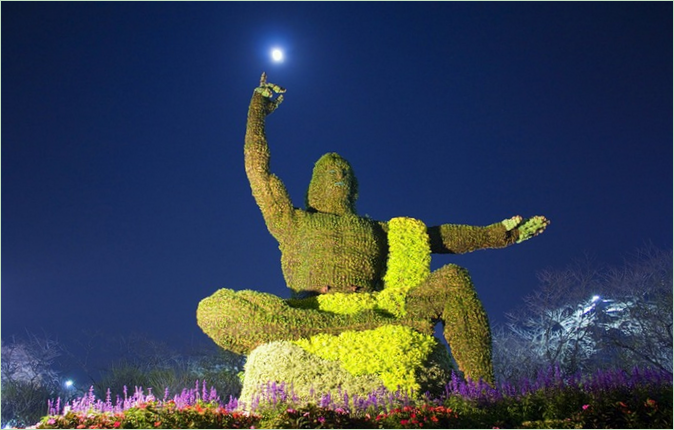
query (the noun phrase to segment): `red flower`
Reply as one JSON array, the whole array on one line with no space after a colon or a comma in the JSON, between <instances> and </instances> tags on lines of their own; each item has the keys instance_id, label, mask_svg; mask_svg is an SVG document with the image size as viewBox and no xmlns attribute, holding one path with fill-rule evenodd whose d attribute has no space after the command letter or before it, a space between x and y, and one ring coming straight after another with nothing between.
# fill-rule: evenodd
<instances>
[{"instance_id":1,"label":"red flower","mask_svg":"<svg viewBox=\"0 0 674 430\"><path fill-rule=\"evenodd\" d=\"M121 424L121 422L117 421L113 424L113 428L119 428Z\"/></svg>"},{"instance_id":2,"label":"red flower","mask_svg":"<svg viewBox=\"0 0 674 430\"><path fill-rule=\"evenodd\" d=\"M158 421L154 423L154 427L159 427L161 425L161 421Z\"/></svg>"},{"instance_id":3,"label":"red flower","mask_svg":"<svg viewBox=\"0 0 674 430\"><path fill-rule=\"evenodd\" d=\"M408 424L408 420L401 420L400 423L402 425L406 425Z\"/></svg>"}]
</instances>

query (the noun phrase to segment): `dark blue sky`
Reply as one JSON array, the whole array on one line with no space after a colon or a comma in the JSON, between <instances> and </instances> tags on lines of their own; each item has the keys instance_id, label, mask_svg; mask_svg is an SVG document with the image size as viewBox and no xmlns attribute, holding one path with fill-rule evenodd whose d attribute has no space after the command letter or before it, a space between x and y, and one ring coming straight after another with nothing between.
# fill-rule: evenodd
<instances>
[{"instance_id":1,"label":"dark blue sky","mask_svg":"<svg viewBox=\"0 0 674 430\"><path fill-rule=\"evenodd\" d=\"M450 262L467 267L492 321L498 322L538 286L536 273L545 268L562 268L589 251L600 263L619 264L624 256L650 241L660 248L672 247L672 3L267 3L2 3L2 337L42 328L66 342L84 329L100 329L112 335L140 331L174 343L208 340L195 323L197 303L221 287L266 291L289 297L280 268L280 254L251 195L243 165L243 140L248 102L263 70L272 82L288 87L285 103L267 121L273 171L283 179L296 205L301 207L314 163L324 152L338 152L352 163L360 183L359 212L381 220L410 215L432 225L447 223L486 225L517 215L546 215L553 223L543 235L507 249L481 251L463 256L434 256L434 268ZM275 45L286 49L286 63L272 64L268 51Z\"/></svg>"}]
</instances>

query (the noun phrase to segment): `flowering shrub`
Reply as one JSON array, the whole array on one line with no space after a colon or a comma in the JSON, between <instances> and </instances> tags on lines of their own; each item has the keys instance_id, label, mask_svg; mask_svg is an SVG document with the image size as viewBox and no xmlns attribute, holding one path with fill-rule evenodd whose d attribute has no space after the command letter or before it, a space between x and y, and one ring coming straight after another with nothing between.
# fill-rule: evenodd
<instances>
[{"instance_id":1,"label":"flowering shrub","mask_svg":"<svg viewBox=\"0 0 674 430\"><path fill-rule=\"evenodd\" d=\"M109 389L105 401L96 398L92 387L87 395L61 406L60 399L49 403L49 415L38 424L36 428L68 428L72 429L97 428L161 428L165 429L186 428L249 428L255 425L260 419L259 415L237 411L238 402L230 397L228 404L223 404L214 388L208 389L205 381L200 385L197 380L194 388L182 390L181 394L170 397L166 390L163 399L159 400L152 393L151 388L146 395L141 387L136 387L133 395L129 396L125 386L123 399L118 396L114 404L111 400Z\"/></svg>"},{"instance_id":2,"label":"flowering shrub","mask_svg":"<svg viewBox=\"0 0 674 430\"><path fill-rule=\"evenodd\" d=\"M367 420L357 416L352 416L345 410L341 408L330 409L314 405L308 405L297 409L289 408L285 409L274 415L268 415L260 421L260 428L297 429L310 429L315 428L319 429L330 428L373 428Z\"/></svg>"},{"instance_id":3,"label":"flowering shrub","mask_svg":"<svg viewBox=\"0 0 674 430\"><path fill-rule=\"evenodd\" d=\"M120 428L129 429L133 428L142 429L170 429L195 428L199 429L220 428L253 428L258 422L260 417L254 414L246 414L239 412L231 412L215 404L203 404L199 403L193 406L178 407L173 403L151 402L137 405L123 412L113 413L106 412L85 414L68 411L65 415L45 417L36 428L43 429L53 429L57 428L72 429L113 429Z\"/></svg>"},{"instance_id":4,"label":"flowering shrub","mask_svg":"<svg viewBox=\"0 0 674 430\"><path fill-rule=\"evenodd\" d=\"M366 397L352 396L345 392L334 395L315 394L311 403L299 403L297 398L285 384L269 384L263 394L249 407L252 411L242 412L237 400L230 398L225 405L213 389L208 390L205 382L172 397L166 392L161 400L139 388L130 397L126 392L113 403L109 391L105 401L95 398L92 392L62 406L59 400L49 403L50 415L42 419L36 428L316 428L672 428L672 375L666 372L635 370L631 372L617 371L602 371L588 378L577 376L565 378L554 368L531 381L522 381L518 384L504 384L495 388L481 382L475 383L454 378L447 384L445 395L438 399L409 397L403 391L392 392L382 388Z\"/></svg>"},{"instance_id":5,"label":"flowering shrub","mask_svg":"<svg viewBox=\"0 0 674 430\"><path fill-rule=\"evenodd\" d=\"M378 428L440 428L444 429L453 428L457 428L458 418L458 414L451 409L444 406L436 406L424 404L419 407L406 406L402 408L397 408L387 413L382 413L376 416L375 420Z\"/></svg>"},{"instance_id":6,"label":"flowering shrub","mask_svg":"<svg viewBox=\"0 0 674 430\"><path fill-rule=\"evenodd\" d=\"M583 377L579 374L564 378L559 370L554 368L540 373L534 381L524 380L517 384L502 384L497 390L484 383L472 383L453 378L448 384L444 404L455 410L459 416L458 422L465 427L579 428L663 428L672 428L672 373L635 368L631 373L620 370L600 371L589 377Z\"/></svg>"}]
</instances>

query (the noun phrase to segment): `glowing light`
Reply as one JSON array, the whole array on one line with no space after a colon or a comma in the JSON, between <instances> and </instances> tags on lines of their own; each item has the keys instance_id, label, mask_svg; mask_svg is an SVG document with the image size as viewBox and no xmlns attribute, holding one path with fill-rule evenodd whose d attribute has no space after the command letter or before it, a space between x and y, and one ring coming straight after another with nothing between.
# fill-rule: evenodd
<instances>
[{"instance_id":1,"label":"glowing light","mask_svg":"<svg viewBox=\"0 0 674 430\"><path fill-rule=\"evenodd\" d=\"M69 388L73 386L73 381L71 380L66 380L64 384L66 388Z\"/></svg>"},{"instance_id":2,"label":"glowing light","mask_svg":"<svg viewBox=\"0 0 674 430\"><path fill-rule=\"evenodd\" d=\"M273 48L271 52L271 57L273 61L279 63L283 61L284 59L284 55L283 51L279 48Z\"/></svg>"},{"instance_id":3,"label":"glowing light","mask_svg":"<svg viewBox=\"0 0 674 430\"><path fill-rule=\"evenodd\" d=\"M595 294L592 298L592 302L595 302L599 300L600 298L600 296L596 295Z\"/></svg>"}]
</instances>

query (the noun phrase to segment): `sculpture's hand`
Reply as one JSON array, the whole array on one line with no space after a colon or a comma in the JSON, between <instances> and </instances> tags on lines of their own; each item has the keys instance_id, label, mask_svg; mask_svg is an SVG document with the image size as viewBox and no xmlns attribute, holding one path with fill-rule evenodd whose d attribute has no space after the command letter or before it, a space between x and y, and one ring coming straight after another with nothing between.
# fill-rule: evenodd
<instances>
[{"instance_id":1,"label":"sculpture's hand","mask_svg":"<svg viewBox=\"0 0 674 430\"><path fill-rule=\"evenodd\" d=\"M278 85L272 83L268 83L265 78L267 78L266 73L263 72L260 81L260 86L255 89L255 92L260 94L268 100L267 114L271 113L281 104L283 100L283 95L281 95L287 91ZM278 97L276 99L272 98L278 93Z\"/></svg>"},{"instance_id":2,"label":"sculpture's hand","mask_svg":"<svg viewBox=\"0 0 674 430\"><path fill-rule=\"evenodd\" d=\"M508 232L517 229L518 233L519 233L517 243L527 240L543 232L550 223L548 219L543 216L535 216L525 220L519 215L503 221L502 222Z\"/></svg>"}]
</instances>

